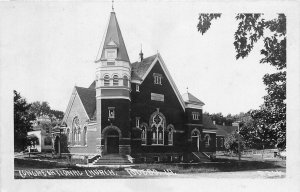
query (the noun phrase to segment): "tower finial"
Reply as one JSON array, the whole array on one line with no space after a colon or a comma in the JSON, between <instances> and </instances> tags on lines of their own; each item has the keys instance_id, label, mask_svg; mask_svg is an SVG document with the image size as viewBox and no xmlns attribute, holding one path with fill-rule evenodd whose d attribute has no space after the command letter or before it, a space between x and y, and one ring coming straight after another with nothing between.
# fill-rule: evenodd
<instances>
[{"instance_id":1,"label":"tower finial","mask_svg":"<svg viewBox=\"0 0 300 192\"><path fill-rule=\"evenodd\" d=\"M141 45L141 49L139 54L140 58L140 62L144 61L143 60L143 56L142 47L142 43Z\"/></svg>"},{"instance_id":2,"label":"tower finial","mask_svg":"<svg viewBox=\"0 0 300 192\"><path fill-rule=\"evenodd\" d=\"M189 93L188 90L188 86L186 87L187 93Z\"/></svg>"},{"instance_id":3,"label":"tower finial","mask_svg":"<svg viewBox=\"0 0 300 192\"><path fill-rule=\"evenodd\" d=\"M114 0L112 0L112 12L114 12Z\"/></svg>"}]
</instances>

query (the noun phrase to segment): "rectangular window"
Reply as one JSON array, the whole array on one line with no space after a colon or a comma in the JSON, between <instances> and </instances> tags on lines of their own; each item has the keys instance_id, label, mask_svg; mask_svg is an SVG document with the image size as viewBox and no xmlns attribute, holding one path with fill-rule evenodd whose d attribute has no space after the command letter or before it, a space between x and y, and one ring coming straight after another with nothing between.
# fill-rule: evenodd
<instances>
[{"instance_id":1,"label":"rectangular window","mask_svg":"<svg viewBox=\"0 0 300 192\"><path fill-rule=\"evenodd\" d=\"M159 162L159 157L158 156L154 156L154 162Z\"/></svg>"},{"instance_id":2,"label":"rectangular window","mask_svg":"<svg viewBox=\"0 0 300 192\"><path fill-rule=\"evenodd\" d=\"M199 112L192 112L193 121L194 120L199 120Z\"/></svg>"},{"instance_id":3,"label":"rectangular window","mask_svg":"<svg viewBox=\"0 0 300 192\"><path fill-rule=\"evenodd\" d=\"M115 118L115 107L109 107L108 110L109 114L108 117L111 118Z\"/></svg>"},{"instance_id":4,"label":"rectangular window","mask_svg":"<svg viewBox=\"0 0 300 192\"><path fill-rule=\"evenodd\" d=\"M162 75L157 73L155 73L153 74L154 78L154 84L162 85L161 81L162 77Z\"/></svg>"},{"instance_id":5,"label":"rectangular window","mask_svg":"<svg viewBox=\"0 0 300 192\"><path fill-rule=\"evenodd\" d=\"M140 122L140 117L136 117L136 127L139 128Z\"/></svg>"},{"instance_id":6,"label":"rectangular window","mask_svg":"<svg viewBox=\"0 0 300 192\"><path fill-rule=\"evenodd\" d=\"M139 92L139 86L140 85L136 84L136 92Z\"/></svg>"}]
</instances>

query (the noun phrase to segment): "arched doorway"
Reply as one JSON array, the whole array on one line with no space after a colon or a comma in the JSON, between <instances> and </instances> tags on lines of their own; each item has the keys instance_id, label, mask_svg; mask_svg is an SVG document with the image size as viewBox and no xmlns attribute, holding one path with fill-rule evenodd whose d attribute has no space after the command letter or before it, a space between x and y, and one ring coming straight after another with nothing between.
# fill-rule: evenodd
<instances>
[{"instance_id":1,"label":"arched doorway","mask_svg":"<svg viewBox=\"0 0 300 192\"><path fill-rule=\"evenodd\" d=\"M199 151L200 141L200 134L199 130L195 129L191 132L192 147L191 145L192 149L193 152Z\"/></svg>"},{"instance_id":2,"label":"arched doorway","mask_svg":"<svg viewBox=\"0 0 300 192\"><path fill-rule=\"evenodd\" d=\"M105 141L106 149L108 154L115 153L119 153L119 133L115 130L109 130L106 135Z\"/></svg>"}]
</instances>

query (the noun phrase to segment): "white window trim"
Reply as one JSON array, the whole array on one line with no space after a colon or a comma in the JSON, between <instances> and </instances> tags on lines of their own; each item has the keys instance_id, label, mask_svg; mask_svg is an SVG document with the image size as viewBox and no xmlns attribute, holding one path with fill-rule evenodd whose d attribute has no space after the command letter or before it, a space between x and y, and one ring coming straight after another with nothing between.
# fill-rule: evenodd
<instances>
[{"instance_id":1,"label":"white window trim","mask_svg":"<svg viewBox=\"0 0 300 192\"><path fill-rule=\"evenodd\" d=\"M200 116L199 112L192 112L193 121L194 120L199 120L199 114Z\"/></svg>"},{"instance_id":2,"label":"white window trim","mask_svg":"<svg viewBox=\"0 0 300 192\"><path fill-rule=\"evenodd\" d=\"M109 118L115 118L115 107L108 107L108 114L109 112L108 117ZM111 109L113 113L113 115L111 115L111 114Z\"/></svg>"},{"instance_id":3,"label":"white window trim","mask_svg":"<svg viewBox=\"0 0 300 192\"><path fill-rule=\"evenodd\" d=\"M136 92L140 92L139 87L138 83L137 85L136 83Z\"/></svg>"},{"instance_id":4,"label":"white window trim","mask_svg":"<svg viewBox=\"0 0 300 192\"><path fill-rule=\"evenodd\" d=\"M136 117L136 127L139 128L140 126L140 117Z\"/></svg>"}]
</instances>

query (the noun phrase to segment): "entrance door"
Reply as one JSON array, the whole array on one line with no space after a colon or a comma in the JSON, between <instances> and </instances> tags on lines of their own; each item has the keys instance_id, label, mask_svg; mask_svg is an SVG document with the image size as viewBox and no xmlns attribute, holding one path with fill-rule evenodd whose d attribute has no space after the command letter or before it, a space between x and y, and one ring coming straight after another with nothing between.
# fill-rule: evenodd
<instances>
[{"instance_id":1,"label":"entrance door","mask_svg":"<svg viewBox=\"0 0 300 192\"><path fill-rule=\"evenodd\" d=\"M119 139L118 132L114 131L110 131L112 132L109 132L106 139L107 139L107 153L119 153Z\"/></svg>"},{"instance_id":2,"label":"entrance door","mask_svg":"<svg viewBox=\"0 0 300 192\"><path fill-rule=\"evenodd\" d=\"M199 151L199 136L192 136L192 151L195 151L193 152L198 151Z\"/></svg>"}]
</instances>

